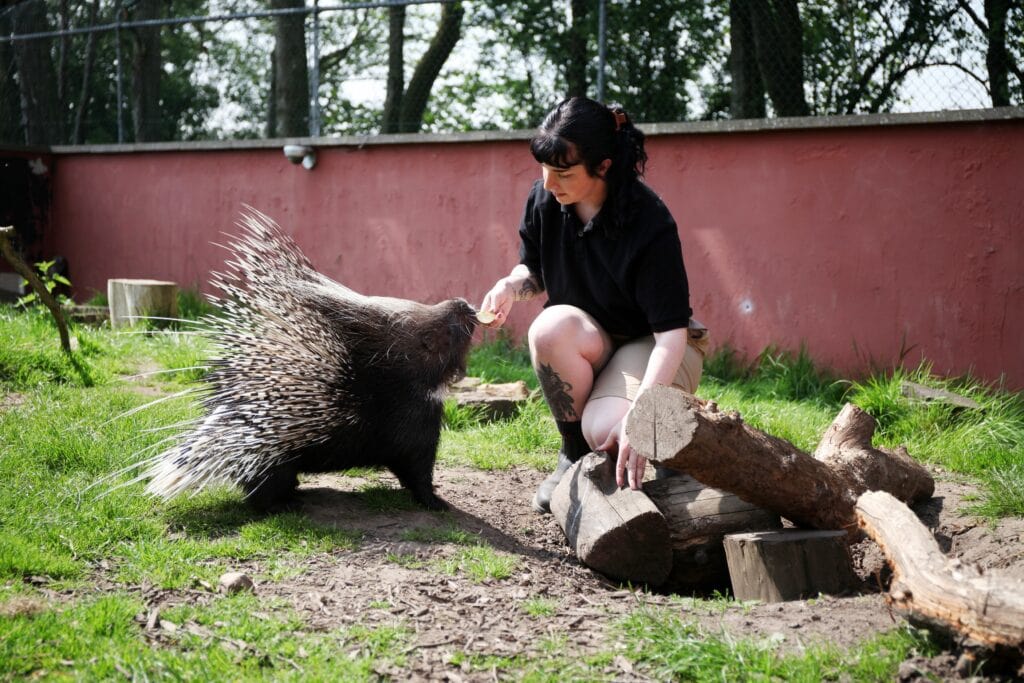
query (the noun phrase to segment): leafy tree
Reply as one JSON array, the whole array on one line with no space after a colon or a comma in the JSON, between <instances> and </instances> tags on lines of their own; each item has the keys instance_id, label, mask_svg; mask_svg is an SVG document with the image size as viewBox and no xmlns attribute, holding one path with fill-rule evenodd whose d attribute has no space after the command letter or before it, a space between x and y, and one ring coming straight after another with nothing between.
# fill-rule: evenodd
<instances>
[{"instance_id":1,"label":"leafy tree","mask_svg":"<svg viewBox=\"0 0 1024 683\"><path fill-rule=\"evenodd\" d=\"M421 128L428 100L433 84L460 37L462 22L465 12L460 2L443 4L436 31L429 46L416 65L407 88L404 84L404 47L405 7L393 5L389 10L389 51L387 93L382 118L382 132L416 132Z\"/></svg>"}]
</instances>

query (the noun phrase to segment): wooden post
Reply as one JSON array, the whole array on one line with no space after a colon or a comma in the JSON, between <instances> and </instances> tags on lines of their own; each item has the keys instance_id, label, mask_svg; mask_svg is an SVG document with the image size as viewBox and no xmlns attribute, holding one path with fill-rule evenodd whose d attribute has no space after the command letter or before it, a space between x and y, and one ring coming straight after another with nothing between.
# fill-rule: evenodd
<instances>
[{"instance_id":1,"label":"wooden post","mask_svg":"<svg viewBox=\"0 0 1024 683\"><path fill-rule=\"evenodd\" d=\"M842 593L856 586L859 580L851 569L844 531L832 531L787 529L777 531L736 534L727 535L723 541L734 595L739 600L759 600L765 602L777 602L809 598L821 593Z\"/></svg>"},{"instance_id":2,"label":"wooden post","mask_svg":"<svg viewBox=\"0 0 1024 683\"><path fill-rule=\"evenodd\" d=\"M173 282L144 279L109 279L108 284L108 302L110 310L111 327L115 328L132 325L147 319L156 320L158 324L166 324L166 320L178 317L177 294L177 285Z\"/></svg>"}]
</instances>

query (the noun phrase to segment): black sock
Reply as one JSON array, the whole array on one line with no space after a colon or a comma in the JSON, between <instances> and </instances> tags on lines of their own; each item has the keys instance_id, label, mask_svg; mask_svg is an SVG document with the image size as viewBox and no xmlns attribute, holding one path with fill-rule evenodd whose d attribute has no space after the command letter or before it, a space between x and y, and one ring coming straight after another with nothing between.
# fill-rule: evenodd
<instances>
[{"instance_id":1,"label":"black sock","mask_svg":"<svg viewBox=\"0 0 1024 683\"><path fill-rule=\"evenodd\" d=\"M584 438L580 421L556 421L556 425L561 436L562 440L562 445L561 450L571 462L576 462L584 455L592 451Z\"/></svg>"}]
</instances>

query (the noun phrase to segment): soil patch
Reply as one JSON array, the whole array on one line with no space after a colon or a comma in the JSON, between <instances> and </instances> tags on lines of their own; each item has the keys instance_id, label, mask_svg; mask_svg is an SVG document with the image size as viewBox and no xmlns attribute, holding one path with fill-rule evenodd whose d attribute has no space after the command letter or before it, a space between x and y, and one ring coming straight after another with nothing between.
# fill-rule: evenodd
<instances>
[{"instance_id":1,"label":"soil patch","mask_svg":"<svg viewBox=\"0 0 1024 683\"><path fill-rule=\"evenodd\" d=\"M441 679L455 673L450 660L455 652L495 655L528 655L560 641L575 656L616 648L614 624L641 604L673 606L683 619L699 622L706 632L738 638L769 639L792 653L814 643L830 643L844 648L898 625L902 619L887 608L882 591L889 573L877 548L867 539L854 548L855 568L863 582L859 594L773 604L723 605L623 587L581 565L567 547L564 536L551 516L533 513L529 502L544 474L531 469L485 472L467 468L447 468L436 471L437 492L452 506L447 514L410 510L376 512L368 506L364 479L330 474L310 478L303 483L302 511L319 523L363 532L359 550L319 556L304 562L297 576L274 582L257 582L257 594L286 598L314 629L328 629L357 623L365 625L402 624L413 633L405 670L380 673L406 678ZM948 554L988 569L1024 577L1024 520L1012 518L994 527L959 512L973 489L964 483L938 480L935 496L916 510ZM507 578L478 580L450 567L474 538L512 559L513 567ZM926 671L946 679L957 677L956 657L908 661L900 672L908 681ZM608 674L620 679L638 678L622 657ZM463 532L457 542L429 542L417 539L454 530ZM543 604L551 614L536 615L535 605ZM399 487L388 474L376 480ZM473 678L473 672L458 670L458 676Z\"/></svg>"}]
</instances>

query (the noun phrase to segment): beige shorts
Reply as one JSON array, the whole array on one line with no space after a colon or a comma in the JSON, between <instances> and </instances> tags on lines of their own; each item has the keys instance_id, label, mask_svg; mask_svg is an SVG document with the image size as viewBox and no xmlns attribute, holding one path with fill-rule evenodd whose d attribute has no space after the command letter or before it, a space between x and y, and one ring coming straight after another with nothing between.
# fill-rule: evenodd
<instances>
[{"instance_id":1,"label":"beige shorts","mask_svg":"<svg viewBox=\"0 0 1024 683\"><path fill-rule=\"evenodd\" d=\"M629 341L616 350L609 361L596 377L589 400L606 397L618 397L633 400L636 396L655 343L654 337L651 335ZM707 329L697 321L691 320L689 327L689 343L672 385L694 394L701 380L703 361L708 349L709 337Z\"/></svg>"}]
</instances>

